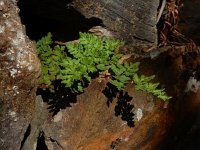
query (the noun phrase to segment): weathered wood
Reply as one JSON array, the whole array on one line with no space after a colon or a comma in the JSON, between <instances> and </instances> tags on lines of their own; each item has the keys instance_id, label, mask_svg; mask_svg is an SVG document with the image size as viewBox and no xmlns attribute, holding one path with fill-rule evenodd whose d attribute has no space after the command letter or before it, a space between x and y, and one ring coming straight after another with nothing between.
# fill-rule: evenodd
<instances>
[{"instance_id":1,"label":"weathered wood","mask_svg":"<svg viewBox=\"0 0 200 150\"><path fill-rule=\"evenodd\" d=\"M102 19L104 25L111 31L119 38L125 40L126 44L133 49L130 51L139 51L137 50L149 51L154 48L157 44L157 31L156 27L157 9L159 4L159 0L155 0L151 1L147 0L74 0L73 2L76 9L84 15L89 18L94 17Z\"/></svg>"}]
</instances>

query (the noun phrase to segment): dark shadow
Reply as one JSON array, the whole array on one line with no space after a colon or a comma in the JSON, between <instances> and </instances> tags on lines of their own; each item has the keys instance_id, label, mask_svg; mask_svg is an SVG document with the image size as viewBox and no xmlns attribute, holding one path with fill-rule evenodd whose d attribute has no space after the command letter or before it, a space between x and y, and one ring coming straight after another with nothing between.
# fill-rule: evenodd
<instances>
[{"instance_id":1,"label":"dark shadow","mask_svg":"<svg viewBox=\"0 0 200 150\"><path fill-rule=\"evenodd\" d=\"M167 134L161 142L157 145L156 150L199 150L200 148L200 137L199 118L198 120L199 116L200 109L199 107L189 112L180 117L175 121L173 126L167 133Z\"/></svg>"},{"instance_id":2,"label":"dark shadow","mask_svg":"<svg viewBox=\"0 0 200 150\"><path fill-rule=\"evenodd\" d=\"M197 65L195 61L199 60L198 59L198 55L194 52L190 52L192 53L187 53L186 55L182 56L183 64L184 64L183 69L181 73L181 79L183 79L186 83L190 77L193 77L199 81L200 81L200 66L197 62Z\"/></svg>"},{"instance_id":3,"label":"dark shadow","mask_svg":"<svg viewBox=\"0 0 200 150\"><path fill-rule=\"evenodd\" d=\"M37 93L37 95L41 95L44 102L46 102L48 105L49 112L52 113L52 116L56 115L61 109L64 109L68 107L72 107L71 104L72 103L76 103L77 101L77 96L83 93L81 92L75 92L71 89L76 89L77 91L78 83L79 82L74 82L71 88L66 88L64 84L62 84L60 80L56 80L51 84L55 87L53 88L55 89L51 90L47 88L45 90L41 88L38 88ZM84 89L88 87L89 83L89 81L83 78L82 79L81 83ZM92 74L91 76L93 76Z\"/></svg>"},{"instance_id":4,"label":"dark shadow","mask_svg":"<svg viewBox=\"0 0 200 150\"><path fill-rule=\"evenodd\" d=\"M30 123L24 135L24 137L21 143L20 150L21 150L25 142L30 134L31 130L31 126Z\"/></svg>"},{"instance_id":5,"label":"dark shadow","mask_svg":"<svg viewBox=\"0 0 200 150\"><path fill-rule=\"evenodd\" d=\"M101 20L97 18L85 18L83 15L73 8L73 3L72 5L71 0L37 0L19 0L18 5L20 9L20 19L21 17L22 24L24 24L26 28L26 33L29 37L31 39L36 41L47 34L49 32L51 32L56 40L65 42L66 41L70 41L78 38L79 36L78 32L85 32L93 26L102 25L102 20Z\"/></svg>"},{"instance_id":6,"label":"dark shadow","mask_svg":"<svg viewBox=\"0 0 200 150\"><path fill-rule=\"evenodd\" d=\"M37 94L38 95L42 95L44 102L47 102L49 107L48 108L50 112L53 116L57 114L61 109L65 109L67 107L71 107L71 103L76 103L77 101L77 95L81 94L82 93L78 93L72 92L73 91L69 88L66 88L64 84L63 85L60 81L56 81L52 84L54 85L54 90L53 92L48 89L44 90L40 88L38 89Z\"/></svg>"},{"instance_id":7,"label":"dark shadow","mask_svg":"<svg viewBox=\"0 0 200 150\"><path fill-rule=\"evenodd\" d=\"M117 116L121 116L121 119L124 121L126 121L128 126L130 127L134 127L134 112L133 114L132 110L134 107L130 102L132 99L132 97L128 95L128 92L120 91L118 98L117 105L115 107L115 115Z\"/></svg>"},{"instance_id":8,"label":"dark shadow","mask_svg":"<svg viewBox=\"0 0 200 150\"><path fill-rule=\"evenodd\" d=\"M39 137L38 138L36 150L48 150L48 148L45 142L45 137L43 132L41 132Z\"/></svg>"},{"instance_id":9,"label":"dark shadow","mask_svg":"<svg viewBox=\"0 0 200 150\"><path fill-rule=\"evenodd\" d=\"M198 64L196 68L195 75L194 75L197 80L200 81L200 65Z\"/></svg>"},{"instance_id":10,"label":"dark shadow","mask_svg":"<svg viewBox=\"0 0 200 150\"><path fill-rule=\"evenodd\" d=\"M102 91L103 93L107 98L107 106L110 107L110 105L113 101L114 98L116 98L119 91L116 87L109 83L108 83L106 88Z\"/></svg>"},{"instance_id":11,"label":"dark shadow","mask_svg":"<svg viewBox=\"0 0 200 150\"><path fill-rule=\"evenodd\" d=\"M116 87L109 83L108 83L106 88L103 91L104 94L107 98L107 105L109 108L110 104L111 103L112 103L114 98L117 98L117 105L115 107L115 114L118 118L119 115L123 121L126 121L128 126L130 127L134 127L134 115L133 110L134 106L129 102L131 101L133 97L129 96L128 92L123 91L119 91Z\"/></svg>"}]
</instances>

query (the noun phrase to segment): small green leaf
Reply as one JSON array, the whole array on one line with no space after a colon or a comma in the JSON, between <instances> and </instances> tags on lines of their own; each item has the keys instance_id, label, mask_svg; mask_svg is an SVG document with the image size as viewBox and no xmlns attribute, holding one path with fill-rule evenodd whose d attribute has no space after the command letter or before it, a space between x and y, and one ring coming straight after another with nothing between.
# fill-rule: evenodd
<instances>
[{"instance_id":1,"label":"small green leaf","mask_svg":"<svg viewBox=\"0 0 200 150\"><path fill-rule=\"evenodd\" d=\"M128 82L131 78L124 75L119 75L121 76L115 76L113 77L123 83L127 83L127 80Z\"/></svg>"},{"instance_id":2,"label":"small green leaf","mask_svg":"<svg viewBox=\"0 0 200 150\"><path fill-rule=\"evenodd\" d=\"M97 64L97 69L101 70L102 71L106 69L106 68L105 64L99 64L98 66Z\"/></svg>"},{"instance_id":3,"label":"small green leaf","mask_svg":"<svg viewBox=\"0 0 200 150\"><path fill-rule=\"evenodd\" d=\"M113 85L119 90L123 90L124 88L124 84L120 82L119 82L116 80L110 80L109 82Z\"/></svg>"},{"instance_id":4,"label":"small green leaf","mask_svg":"<svg viewBox=\"0 0 200 150\"><path fill-rule=\"evenodd\" d=\"M83 85L82 87L81 83L78 83L78 90L79 92L83 92L84 90Z\"/></svg>"}]
</instances>

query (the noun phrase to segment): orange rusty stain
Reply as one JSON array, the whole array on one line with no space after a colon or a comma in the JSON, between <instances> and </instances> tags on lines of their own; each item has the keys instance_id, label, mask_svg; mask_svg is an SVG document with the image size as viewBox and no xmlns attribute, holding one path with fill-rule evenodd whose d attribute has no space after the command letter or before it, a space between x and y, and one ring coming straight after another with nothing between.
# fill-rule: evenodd
<instances>
[{"instance_id":1,"label":"orange rusty stain","mask_svg":"<svg viewBox=\"0 0 200 150\"><path fill-rule=\"evenodd\" d=\"M154 149L154 148L159 142L167 131L167 127L171 122L171 120L168 121L168 117L166 112L162 110L158 110L160 109L159 107L154 110L156 111L151 112L144 116L142 120L135 124L137 125L133 128L133 131L130 137L130 141L125 145L120 145L122 146L118 149L121 150L123 150L125 146L126 147L129 149L130 149L130 147L137 149L144 150L149 150Z\"/></svg>"},{"instance_id":2,"label":"orange rusty stain","mask_svg":"<svg viewBox=\"0 0 200 150\"><path fill-rule=\"evenodd\" d=\"M128 127L127 126L124 130L114 133L107 133L103 135L102 135L90 140L90 142L78 148L77 150L108 150L112 142L116 140L118 138L129 138L129 137L132 133L133 129Z\"/></svg>"}]
</instances>

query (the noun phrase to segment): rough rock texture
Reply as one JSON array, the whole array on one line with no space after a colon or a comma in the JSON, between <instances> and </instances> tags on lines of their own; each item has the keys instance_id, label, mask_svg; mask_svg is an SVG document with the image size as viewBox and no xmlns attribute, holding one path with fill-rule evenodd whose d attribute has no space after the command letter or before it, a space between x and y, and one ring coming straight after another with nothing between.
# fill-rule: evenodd
<instances>
[{"instance_id":1,"label":"rough rock texture","mask_svg":"<svg viewBox=\"0 0 200 150\"><path fill-rule=\"evenodd\" d=\"M107 101L107 99L102 91L105 87L106 82L104 81L98 84L98 80L95 80L87 89L85 93L79 96L76 104L71 104L73 108L66 108L65 110L61 110L52 118L44 125L43 129L46 139L46 143L49 149L54 150L62 149L77 150L101 150L112 149L117 148L119 144L124 143L128 143L130 140L130 135L134 134L134 130L128 126L126 121L122 121L120 117L115 117L115 108L117 100L116 99L111 103ZM153 110L154 106L154 99L150 95L142 94L142 92L130 91L130 95L134 97L132 102L135 101L135 109L128 111L136 112L140 108L143 114L139 114L136 118L141 119L144 114ZM131 85L128 89L130 90L134 90ZM124 104L128 103L124 98ZM51 142L50 138L51 139L57 142ZM107 106L108 102L110 107ZM151 128L150 126L147 130ZM150 134L155 134L154 132Z\"/></svg>"},{"instance_id":2,"label":"rough rock texture","mask_svg":"<svg viewBox=\"0 0 200 150\"><path fill-rule=\"evenodd\" d=\"M94 17L102 19L104 25L118 37L123 39L129 47L129 54L131 50L138 53L141 51L149 51L157 46L157 31L156 27L157 11L159 4L159 0L155 0L151 1L147 0L94 0L73 0L73 4L74 4L76 9L78 10L87 17Z\"/></svg>"},{"instance_id":3,"label":"rough rock texture","mask_svg":"<svg viewBox=\"0 0 200 150\"><path fill-rule=\"evenodd\" d=\"M135 127L131 128L128 126L126 121L122 121L121 117L116 117L116 106L118 105L119 99L114 99L112 102L108 100L102 92L105 87L106 79L99 83L98 79L93 81L82 95L78 96L77 103L71 104L72 108L61 109L54 117L49 119L44 125L43 130L47 147L52 150L62 149L77 150L112 150L116 149L123 150L146 149L154 149L162 139L167 132L173 119L173 118L170 119L169 109L167 106L168 102L162 102L156 99L152 96L145 93L134 90L133 85L129 85L126 90L132 98L131 99L130 104L134 104L134 109L129 109L127 106L129 102L128 98L124 98L122 104L120 104L123 111L128 111L124 114L127 118L130 112L135 112ZM165 64L166 58L161 58L159 62L155 61L152 64L152 68L150 69L148 65L144 66L143 71L148 72L151 74L156 74L149 70L157 68L166 68ZM170 85L176 82L174 74L162 77L163 72L159 72L163 80L168 82L163 85ZM172 80L166 80L170 76ZM62 100L67 101L67 98Z\"/></svg>"},{"instance_id":4,"label":"rough rock texture","mask_svg":"<svg viewBox=\"0 0 200 150\"><path fill-rule=\"evenodd\" d=\"M169 103L160 101L149 95L143 92L135 91L132 85L127 86L126 90L132 98L128 101L129 98L124 98L122 106L126 112L135 112L135 127L131 128L128 126L126 121L122 121L121 117L116 115L116 106L118 105L119 99L115 98L112 102L108 100L102 92L107 82L106 79L99 83L98 79L93 81L82 95L78 96L77 103L73 104L65 109L61 109L53 118L49 118L43 126L43 130L47 147L51 150L67 149L72 150L116 150L156 150L179 149L183 149L183 145L189 149L194 149L200 145L195 133L199 134L199 98L199 89L197 93L189 92L185 92L187 80L183 80L182 75L182 67L183 63L179 58L175 59L163 54L157 59L152 61L147 59L142 64L142 72L149 74L156 74L161 85L165 87L170 95L173 96L173 100ZM129 102L135 106L132 110L126 107ZM195 146L192 145L192 141L195 141ZM69 99L62 99L67 101ZM131 114L126 113L127 116Z\"/></svg>"},{"instance_id":5,"label":"rough rock texture","mask_svg":"<svg viewBox=\"0 0 200 150\"><path fill-rule=\"evenodd\" d=\"M40 136L42 128L42 126L47 119L48 115L48 113L47 104L43 102L43 100L40 94L38 97L37 95L37 98L35 102L36 109L33 120L31 121L30 126L30 133L26 139L25 139L24 143L21 148L21 150L35 150L37 147L38 139Z\"/></svg>"},{"instance_id":6,"label":"rough rock texture","mask_svg":"<svg viewBox=\"0 0 200 150\"><path fill-rule=\"evenodd\" d=\"M32 118L34 112L35 98L36 86L38 78L40 74L40 64L32 44L25 34L24 29L21 23L20 19L18 15L19 11L15 0L1 0L0 3L0 111L0 145L1 149L11 149L9 150L19 149L25 133Z\"/></svg>"},{"instance_id":7,"label":"rough rock texture","mask_svg":"<svg viewBox=\"0 0 200 150\"><path fill-rule=\"evenodd\" d=\"M84 93L79 96L78 97L77 103L73 104L65 109L61 109L54 117L49 119L43 126L43 130L47 147L51 150L67 149L72 150L112 150L116 149L123 150L127 150L144 149L153 150L164 137L171 125L173 118L170 119L169 108L167 107L167 103L156 100L154 97L143 92L136 91L132 85L129 85L126 89L130 96L124 97L121 104L117 103L121 100L115 98L113 101L109 101L102 92L105 87L107 82L106 79L99 83L97 78L89 86ZM129 116L131 112L135 114L135 127L131 128L127 125L127 122L122 120L120 116L116 116L117 111L116 106L119 105L125 113L125 117ZM158 63L154 62L154 66L150 69L148 65L144 67L145 72L150 72L151 69L153 70L158 67L162 68L165 67L164 63L166 59L162 58ZM165 85L169 85L176 82L176 80L164 80L167 81ZM128 104L134 105L134 109L129 109ZM170 76L164 74L164 78L166 79ZM153 63L151 61L145 60L149 63ZM68 101L68 99L63 99L63 101ZM162 70L161 74L166 73ZM131 101L128 100L130 97Z\"/></svg>"},{"instance_id":8,"label":"rough rock texture","mask_svg":"<svg viewBox=\"0 0 200 150\"><path fill-rule=\"evenodd\" d=\"M30 125L30 132L24 142L22 149L27 150L31 150L36 149L36 142L40 132L41 134L38 143L37 148L43 150L47 149L52 150L114 150L155 150L192 149L199 148L199 131L200 89L195 93L185 91L188 78L182 78L185 60L182 56L175 58L169 56L163 53L157 59L153 60L145 59L141 60L142 72L146 74L155 74L162 87L166 88L169 95L174 96L171 102L163 102L158 100L154 97L143 92L135 91L134 87L130 84L127 86L126 90L131 97L123 93L122 99L117 99L111 100L106 98L102 91L106 87L107 79L100 80L96 79L92 82L83 94L79 95L77 101L73 100L75 97L65 96L58 97L57 101L49 101L49 111L55 111L55 116L51 117L51 113L47 114L46 104L42 100L39 95L36 104L36 111L34 110L35 88L35 80L38 76L40 66L31 44L29 40L25 37L24 32L17 15L18 12L13 1L0 1L0 39L0 57L1 66L0 75L0 91L1 99L0 104L1 110L0 119L1 123L0 134L1 149L19 149L22 139L34 112L34 116ZM135 114L135 127L130 128L126 122L121 119L132 119L133 111ZM189 65L193 61L199 65L200 60L198 55L197 58L187 60ZM150 41L143 41L142 44L152 45L154 40L147 39ZM155 11L155 6L151 6L152 1L148 1L148 7ZM100 16L95 16L102 19L107 27L111 26ZM99 0L96 4L90 3L93 7L101 4ZM122 35L129 31L120 30ZM100 1L103 2L108 2L108 7L111 1ZM123 3L116 0L118 5ZM121 29L126 28L122 24ZM115 24L111 21L113 28ZM128 36L127 41L132 38ZM121 4L120 8L125 7ZM129 1L133 3L137 1ZM43 7L46 6L44 2ZM121 110L117 106L120 106Z\"/></svg>"}]
</instances>

